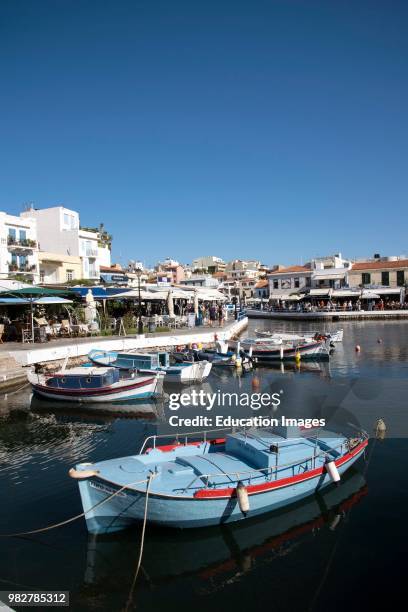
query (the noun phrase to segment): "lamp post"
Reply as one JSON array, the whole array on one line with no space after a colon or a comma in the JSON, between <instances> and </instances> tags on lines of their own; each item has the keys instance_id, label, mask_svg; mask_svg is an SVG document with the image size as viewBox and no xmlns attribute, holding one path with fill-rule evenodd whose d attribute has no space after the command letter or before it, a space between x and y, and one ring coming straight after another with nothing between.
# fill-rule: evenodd
<instances>
[{"instance_id":1,"label":"lamp post","mask_svg":"<svg viewBox=\"0 0 408 612\"><path fill-rule=\"evenodd\" d=\"M143 334L143 324L142 317L141 296L141 277L142 271L139 267L136 271L136 273L138 277L138 334Z\"/></svg>"}]
</instances>

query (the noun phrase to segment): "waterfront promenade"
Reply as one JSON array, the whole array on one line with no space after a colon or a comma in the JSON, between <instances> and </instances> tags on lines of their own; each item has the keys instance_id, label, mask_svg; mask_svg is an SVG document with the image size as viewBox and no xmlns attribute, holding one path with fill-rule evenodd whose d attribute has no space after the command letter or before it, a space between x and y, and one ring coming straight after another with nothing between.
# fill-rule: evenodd
<instances>
[{"instance_id":1,"label":"waterfront promenade","mask_svg":"<svg viewBox=\"0 0 408 612\"><path fill-rule=\"evenodd\" d=\"M26 371L23 367L62 360L68 357L73 359L85 357L93 349L102 348L109 351L118 351L141 350L157 348L169 348L174 346L200 342L204 344L214 343L216 335L220 341L231 339L242 332L248 325L247 316L238 320L227 321L223 327L198 327L174 330L170 333L156 333L133 336L121 336L74 338L64 338L53 340L45 344L35 344L5 343L0 346L0 389L20 384L26 380Z\"/></svg>"},{"instance_id":2,"label":"waterfront promenade","mask_svg":"<svg viewBox=\"0 0 408 612\"><path fill-rule=\"evenodd\" d=\"M308 321L319 320L328 321L351 320L363 320L400 319L404 319L408 320L408 310L387 310L357 311L339 310L307 312L303 312L282 310L268 311L256 309L246 309L246 314L248 318L253 318L281 320L295 320Z\"/></svg>"}]
</instances>

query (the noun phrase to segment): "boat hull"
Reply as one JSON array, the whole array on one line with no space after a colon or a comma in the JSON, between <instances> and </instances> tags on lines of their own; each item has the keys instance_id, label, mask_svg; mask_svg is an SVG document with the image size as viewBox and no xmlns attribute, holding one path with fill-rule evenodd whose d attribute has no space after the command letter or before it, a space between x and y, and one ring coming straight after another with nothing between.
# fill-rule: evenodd
<instances>
[{"instance_id":1,"label":"boat hull","mask_svg":"<svg viewBox=\"0 0 408 612\"><path fill-rule=\"evenodd\" d=\"M329 359L329 353L323 342L316 342L303 345L290 347L270 347L266 345L262 346L262 348L258 345L253 346L252 355L254 357L260 362L265 361L290 360L297 359L298 353L302 359L316 359L325 360ZM245 349L248 354L248 349Z\"/></svg>"},{"instance_id":2,"label":"boat hull","mask_svg":"<svg viewBox=\"0 0 408 612\"><path fill-rule=\"evenodd\" d=\"M155 397L160 394L160 388L162 384L159 377L151 377L142 382L138 381L128 385L119 387L106 389L91 393L84 391L80 393L66 390L49 388L44 385L31 382L32 386L33 392L40 397L52 400L81 403L93 403L116 402L124 400L137 399L147 399Z\"/></svg>"},{"instance_id":3,"label":"boat hull","mask_svg":"<svg viewBox=\"0 0 408 612\"><path fill-rule=\"evenodd\" d=\"M218 490L207 490L207 494L196 496L184 496L166 495L151 493L148 500L148 521L158 525L176 528L192 528L224 524L241 520L245 518L239 507L237 497L233 494L234 488L228 493ZM121 530L143 519L146 499L145 488L137 491L127 489L118 493L111 499L102 504L110 496L119 490L119 486L96 477L78 482L88 530L92 533L106 533ZM319 468L306 475L302 474L263 485L261 490L248 491L250 507L247 517L258 516L296 502L330 485L332 480L324 468ZM335 462L341 475L352 466L363 454L366 442L352 452ZM99 507L92 509L97 503L101 503Z\"/></svg>"}]
</instances>

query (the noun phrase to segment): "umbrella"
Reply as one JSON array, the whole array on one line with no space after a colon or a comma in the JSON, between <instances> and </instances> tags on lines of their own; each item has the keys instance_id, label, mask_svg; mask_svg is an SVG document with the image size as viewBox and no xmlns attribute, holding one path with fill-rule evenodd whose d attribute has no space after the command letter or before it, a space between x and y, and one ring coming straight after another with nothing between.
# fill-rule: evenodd
<instances>
[{"instance_id":1,"label":"umbrella","mask_svg":"<svg viewBox=\"0 0 408 612\"><path fill-rule=\"evenodd\" d=\"M196 289L194 292L194 312L197 317L198 313L198 307L199 309L198 300L198 292Z\"/></svg>"},{"instance_id":2,"label":"umbrella","mask_svg":"<svg viewBox=\"0 0 408 612\"><path fill-rule=\"evenodd\" d=\"M167 300L168 309L169 315L170 317L174 317L174 307L172 291L171 288L168 293Z\"/></svg>"}]
</instances>

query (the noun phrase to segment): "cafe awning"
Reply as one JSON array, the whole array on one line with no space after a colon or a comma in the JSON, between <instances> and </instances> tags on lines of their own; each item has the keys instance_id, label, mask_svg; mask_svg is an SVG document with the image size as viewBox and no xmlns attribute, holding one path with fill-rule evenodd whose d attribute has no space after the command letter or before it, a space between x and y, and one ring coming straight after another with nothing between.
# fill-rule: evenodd
<instances>
[{"instance_id":1,"label":"cafe awning","mask_svg":"<svg viewBox=\"0 0 408 612\"><path fill-rule=\"evenodd\" d=\"M58 297L40 297L36 299L30 299L7 297L0 297L0 305L25 305L29 304L38 305L64 304L71 304L72 300L67 299Z\"/></svg>"}]
</instances>

